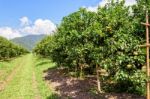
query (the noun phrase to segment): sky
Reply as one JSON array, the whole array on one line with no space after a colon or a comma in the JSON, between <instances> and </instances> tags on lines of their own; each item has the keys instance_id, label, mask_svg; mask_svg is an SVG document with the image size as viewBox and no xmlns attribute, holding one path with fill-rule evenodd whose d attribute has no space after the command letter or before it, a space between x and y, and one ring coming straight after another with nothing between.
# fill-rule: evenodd
<instances>
[{"instance_id":1,"label":"sky","mask_svg":"<svg viewBox=\"0 0 150 99\"><path fill-rule=\"evenodd\" d=\"M108 1L106 0L0 0L0 36L6 37L6 38L10 39L27 35L36 34L34 35L45 34L49 34L53 33L56 29L56 25L58 25L60 24L63 17L68 15L76 11L81 7L85 7L86 8L90 11L96 11L96 10L98 6L102 6ZM126 4L129 5L135 4L135 0L126 0Z\"/></svg>"}]
</instances>

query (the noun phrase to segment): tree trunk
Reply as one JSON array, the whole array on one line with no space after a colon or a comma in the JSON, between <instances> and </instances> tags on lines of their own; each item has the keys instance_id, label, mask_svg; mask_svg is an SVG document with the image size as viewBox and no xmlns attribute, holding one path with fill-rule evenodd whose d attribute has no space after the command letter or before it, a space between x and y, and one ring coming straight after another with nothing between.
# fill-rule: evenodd
<instances>
[{"instance_id":1,"label":"tree trunk","mask_svg":"<svg viewBox=\"0 0 150 99\"><path fill-rule=\"evenodd\" d=\"M75 69L74 73L75 71L75 75L77 78L77 73L78 69L77 71L77 65L76 64Z\"/></svg>"},{"instance_id":2,"label":"tree trunk","mask_svg":"<svg viewBox=\"0 0 150 99\"><path fill-rule=\"evenodd\" d=\"M101 83L99 78L98 65L96 63L96 67L97 79L97 86L98 92L102 92L101 89Z\"/></svg>"},{"instance_id":3,"label":"tree trunk","mask_svg":"<svg viewBox=\"0 0 150 99\"><path fill-rule=\"evenodd\" d=\"M83 77L83 65L81 64L79 64L80 68L80 79L84 78Z\"/></svg>"},{"instance_id":4,"label":"tree trunk","mask_svg":"<svg viewBox=\"0 0 150 99\"><path fill-rule=\"evenodd\" d=\"M74 71L76 74L77 70L77 66L75 66Z\"/></svg>"}]
</instances>

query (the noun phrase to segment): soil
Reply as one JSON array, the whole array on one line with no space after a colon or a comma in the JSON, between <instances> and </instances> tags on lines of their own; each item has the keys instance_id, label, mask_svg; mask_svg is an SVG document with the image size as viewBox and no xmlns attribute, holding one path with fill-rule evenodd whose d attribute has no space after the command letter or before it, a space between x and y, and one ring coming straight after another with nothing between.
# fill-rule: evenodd
<instances>
[{"instance_id":1,"label":"soil","mask_svg":"<svg viewBox=\"0 0 150 99\"><path fill-rule=\"evenodd\" d=\"M123 93L97 93L97 94L92 91L93 88L96 88L96 79L93 75L93 77L87 77L83 80L69 76L64 73L65 70L61 69L49 69L45 71L44 72L44 78L48 84L50 88L54 89L54 90L59 97L59 99L147 99L144 97L140 96L131 94Z\"/></svg>"}]
</instances>

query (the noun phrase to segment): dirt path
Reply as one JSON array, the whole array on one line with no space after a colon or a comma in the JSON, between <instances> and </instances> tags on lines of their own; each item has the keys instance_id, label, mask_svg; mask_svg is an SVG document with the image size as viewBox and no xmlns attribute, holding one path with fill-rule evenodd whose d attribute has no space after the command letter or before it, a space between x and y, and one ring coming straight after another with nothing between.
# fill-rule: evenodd
<instances>
[{"instance_id":1,"label":"dirt path","mask_svg":"<svg viewBox=\"0 0 150 99\"><path fill-rule=\"evenodd\" d=\"M35 98L33 99L42 99L40 95L40 93L38 89L37 84L35 73L33 70L32 80L33 82L33 87L35 95Z\"/></svg>"},{"instance_id":2,"label":"dirt path","mask_svg":"<svg viewBox=\"0 0 150 99\"><path fill-rule=\"evenodd\" d=\"M0 83L0 91L4 90L6 85L12 80L16 73L20 70L22 65L24 64L24 60L22 58L18 63L18 65L17 63L15 67L12 71L3 82Z\"/></svg>"},{"instance_id":3,"label":"dirt path","mask_svg":"<svg viewBox=\"0 0 150 99\"><path fill-rule=\"evenodd\" d=\"M29 54L24 56L19 60L21 61L18 61L15 67L15 68L9 76L8 76L3 84L1 84L1 87L5 90L1 90L0 93L0 98L3 99L42 99L40 95L40 93L38 87L38 82L36 81L36 77L34 69L35 63L34 64L34 59L32 54Z\"/></svg>"}]
</instances>

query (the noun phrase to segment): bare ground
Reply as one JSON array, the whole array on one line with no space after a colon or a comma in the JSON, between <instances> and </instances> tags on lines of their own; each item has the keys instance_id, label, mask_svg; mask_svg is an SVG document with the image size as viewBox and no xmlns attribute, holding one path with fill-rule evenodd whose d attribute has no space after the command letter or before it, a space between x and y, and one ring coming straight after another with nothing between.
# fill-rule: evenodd
<instances>
[{"instance_id":1,"label":"bare ground","mask_svg":"<svg viewBox=\"0 0 150 99\"><path fill-rule=\"evenodd\" d=\"M123 93L108 93L96 94L91 92L92 87L93 88L96 88L96 79L93 77L88 77L83 80L79 80L79 79L67 76L64 74L64 70L60 69L49 69L43 72L45 72L44 74L44 78L48 84L50 88L54 89L54 90L57 94L59 97L59 99L147 99L144 97L131 94Z\"/></svg>"}]
</instances>

